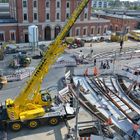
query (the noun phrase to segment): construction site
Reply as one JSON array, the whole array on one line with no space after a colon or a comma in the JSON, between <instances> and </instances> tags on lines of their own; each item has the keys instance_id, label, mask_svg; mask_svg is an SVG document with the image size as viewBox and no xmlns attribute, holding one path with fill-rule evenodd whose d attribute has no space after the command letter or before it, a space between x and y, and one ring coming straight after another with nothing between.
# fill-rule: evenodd
<instances>
[{"instance_id":1,"label":"construction site","mask_svg":"<svg viewBox=\"0 0 140 140\"><path fill-rule=\"evenodd\" d=\"M78 17L90 0L82 0L54 41L48 42L40 42L36 45L34 41L30 44L26 43L17 44L13 42L3 43L0 46L0 140L39 140L37 139L48 140L140 140L140 43L133 40L124 40L125 36L120 37L116 36L116 41L111 40L111 36L102 37L95 39L70 37L66 37Z\"/></svg>"}]
</instances>

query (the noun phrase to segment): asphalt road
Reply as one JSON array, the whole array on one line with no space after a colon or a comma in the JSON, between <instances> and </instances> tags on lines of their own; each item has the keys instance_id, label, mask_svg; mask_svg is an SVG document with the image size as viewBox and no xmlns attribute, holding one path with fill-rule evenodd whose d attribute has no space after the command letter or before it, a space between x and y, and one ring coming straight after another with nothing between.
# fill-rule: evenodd
<instances>
[{"instance_id":1,"label":"asphalt road","mask_svg":"<svg viewBox=\"0 0 140 140\"><path fill-rule=\"evenodd\" d=\"M11 140L39 140L37 139L46 140L60 140L64 139L64 136L67 132L67 130L63 122L61 124L55 127L43 126L39 128L34 130L30 130L26 128L23 130L19 132L15 133L8 131L8 139ZM101 43L93 43L92 47L87 47L91 45L88 43L85 44L86 47L75 49L69 50L67 49L66 51L71 53L75 52L79 52L82 48L84 55L87 55L93 48L93 54L95 55L99 53L111 51L116 49L119 50L120 46L119 47L119 43L109 43L103 42ZM2 89L4 90L0 90L0 102L4 102L7 98L14 98L18 95L28 79L23 79L25 80L8 83L9 84ZM54 89L54 93L56 93L57 89L57 85L60 78L64 76L65 70L65 68L53 68L55 69L51 69L47 76L44 80L42 85L42 89L46 89L48 87L53 87ZM123 49L128 48L133 48L138 49L140 48L140 44L137 42L127 41L129 42L125 42L124 45ZM80 115L79 120L83 121L84 120L90 120L93 118L87 113L82 108L80 111L79 117ZM70 121L70 123L73 127L75 124L75 119L74 119ZM34 66L37 65L38 61L33 61L32 65L30 66ZM0 62L0 67L1 69L4 64L4 62Z\"/></svg>"}]
</instances>

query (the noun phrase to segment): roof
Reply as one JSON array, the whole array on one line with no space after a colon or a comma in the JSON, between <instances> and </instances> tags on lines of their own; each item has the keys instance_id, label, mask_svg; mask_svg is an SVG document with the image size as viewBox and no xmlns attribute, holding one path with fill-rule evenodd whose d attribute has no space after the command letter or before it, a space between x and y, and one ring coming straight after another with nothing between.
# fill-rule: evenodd
<instances>
[{"instance_id":1,"label":"roof","mask_svg":"<svg viewBox=\"0 0 140 140\"><path fill-rule=\"evenodd\" d=\"M7 19L0 19L0 24L5 23L16 23L18 22L14 19L9 19L11 18Z\"/></svg>"},{"instance_id":2,"label":"roof","mask_svg":"<svg viewBox=\"0 0 140 140\"><path fill-rule=\"evenodd\" d=\"M139 18L129 16L122 14L124 15L114 14L108 13L101 11L96 11L95 14L98 15L102 15L116 18L124 19L128 19L133 20L133 19L137 19Z\"/></svg>"}]
</instances>

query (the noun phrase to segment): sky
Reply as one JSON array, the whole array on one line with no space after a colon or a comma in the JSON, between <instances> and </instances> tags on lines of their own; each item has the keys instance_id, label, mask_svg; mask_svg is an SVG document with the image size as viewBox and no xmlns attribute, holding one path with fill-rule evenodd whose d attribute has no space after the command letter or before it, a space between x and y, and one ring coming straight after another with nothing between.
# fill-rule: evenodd
<instances>
[{"instance_id":1,"label":"sky","mask_svg":"<svg viewBox=\"0 0 140 140\"><path fill-rule=\"evenodd\" d=\"M137 0L119 0L122 1L131 1L129 2L139 1Z\"/></svg>"}]
</instances>

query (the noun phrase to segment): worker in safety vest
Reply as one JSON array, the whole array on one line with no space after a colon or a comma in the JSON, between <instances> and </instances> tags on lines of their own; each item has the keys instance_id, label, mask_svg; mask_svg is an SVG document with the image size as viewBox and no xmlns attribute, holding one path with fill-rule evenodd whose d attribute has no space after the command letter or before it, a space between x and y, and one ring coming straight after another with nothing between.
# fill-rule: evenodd
<instances>
[{"instance_id":1,"label":"worker in safety vest","mask_svg":"<svg viewBox=\"0 0 140 140\"><path fill-rule=\"evenodd\" d=\"M93 70L93 75L96 76L98 75L98 72L97 67L94 67Z\"/></svg>"},{"instance_id":2,"label":"worker in safety vest","mask_svg":"<svg viewBox=\"0 0 140 140\"><path fill-rule=\"evenodd\" d=\"M104 124L107 125L112 125L112 123L113 125L112 120L110 116L107 120L107 122L106 120Z\"/></svg>"},{"instance_id":3,"label":"worker in safety vest","mask_svg":"<svg viewBox=\"0 0 140 140\"><path fill-rule=\"evenodd\" d=\"M137 132L140 127L137 123L135 123L131 126L133 127L132 137L135 138L136 136L136 134L139 134Z\"/></svg>"},{"instance_id":4,"label":"worker in safety vest","mask_svg":"<svg viewBox=\"0 0 140 140\"><path fill-rule=\"evenodd\" d=\"M88 76L88 68L87 68L84 73L84 76Z\"/></svg>"}]
</instances>

